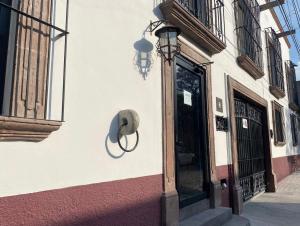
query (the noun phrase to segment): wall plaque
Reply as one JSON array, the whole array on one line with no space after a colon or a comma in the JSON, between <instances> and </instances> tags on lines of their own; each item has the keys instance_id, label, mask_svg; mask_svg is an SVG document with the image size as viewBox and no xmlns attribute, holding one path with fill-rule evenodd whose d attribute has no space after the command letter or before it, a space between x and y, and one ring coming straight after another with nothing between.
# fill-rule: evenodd
<instances>
[{"instance_id":1,"label":"wall plaque","mask_svg":"<svg viewBox=\"0 0 300 226\"><path fill-rule=\"evenodd\" d=\"M216 97L216 109L218 112L223 113L223 100L220 98Z\"/></svg>"},{"instance_id":2,"label":"wall plaque","mask_svg":"<svg viewBox=\"0 0 300 226\"><path fill-rule=\"evenodd\" d=\"M216 127L217 131L222 131L227 132L228 130L228 119L224 117L220 116L216 116Z\"/></svg>"}]
</instances>

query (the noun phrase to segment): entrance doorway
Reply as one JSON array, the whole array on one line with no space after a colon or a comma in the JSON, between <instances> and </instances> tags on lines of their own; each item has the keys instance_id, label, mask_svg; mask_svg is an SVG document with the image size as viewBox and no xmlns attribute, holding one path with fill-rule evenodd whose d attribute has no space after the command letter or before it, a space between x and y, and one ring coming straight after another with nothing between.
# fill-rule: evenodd
<instances>
[{"instance_id":1,"label":"entrance doorway","mask_svg":"<svg viewBox=\"0 0 300 226\"><path fill-rule=\"evenodd\" d=\"M186 206L199 201L208 197L209 193L208 157L207 138L207 119L206 106L205 83L205 70L202 68L182 57L177 57L175 69L176 73L175 80L175 119L175 146L176 168L176 187L179 197L179 205L181 209Z\"/></svg>"},{"instance_id":2,"label":"entrance doorway","mask_svg":"<svg viewBox=\"0 0 300 226\"><path fill-rule=\"evenodd\" d=\"M265 128L267 128L264 109L258 105L240 96L235 96L234 102L235 108L236 129L237 137L237 144L238 164L240 185L243 189L242 194L243 201L247 201L258 193L265 191L266 187L266 164L265 159L266 141Z\"/></svg>"},{"instance_id":3,"label":"entrance doorway","mask_svg":"<svg viewBox=\"0 0 300 226\"><path fill-rule=\"evenodd\" d=\"M241 214L243 207L243 202L249 199L258 193L263 191L272 192L276 192L276 177L272 170L272 161L271 138L268 115L268 101L247 87L228 75L227 75L230 126L231 135L232 165L231 177L233 185L231 194L233 211L236 214Z\"/></svg>"}]
</instances>

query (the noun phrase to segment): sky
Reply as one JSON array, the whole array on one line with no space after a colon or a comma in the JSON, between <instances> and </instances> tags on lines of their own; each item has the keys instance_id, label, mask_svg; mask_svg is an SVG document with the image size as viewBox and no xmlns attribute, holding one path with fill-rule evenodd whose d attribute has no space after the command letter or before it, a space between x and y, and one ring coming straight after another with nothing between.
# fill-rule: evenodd
<instances>
[{"instance_id":1,"label":"sky","mask_svg":"<svg viewBox=\"0 0 300 226\"><path fill-rule=\"evenodd\" d=\"M290 37L290 42L292 46L292 47L290 51L291 58L292 62L296 63L299 66L297 67L296 68L296 77L298 82L300 79L300 57L296 50L294 43ZM293 21L291 22L295 25L293 25L296 30L296 40L297 38L299 45L300 43L300 31L299 24L297 27L297 23L296 18L297 17L293 16ZM298 1L299 1L300 4L300 0L295 0Z\"/></svg>"},{"instance_id":2,"label":"sky","mask_svg":"<svg viewBox=\"0 0 300 226\"><path fill-rule=\"evenodd\" d=\"M299 23L298 23L295 11L294 12L293 1L294 1L295 4L300 7L300 1L300 0L290 0L286 0L286 4L285 2L284 7L286 10L286 12L290 18L290 20L294 29L296 30L296 38L300 46L300 20ZM293 41L290 36L289 38L290 42L292 46L290 52L290 54L292 62L297 64L298 65L299 65L296 69L297 80L300 80L300 57L297 52ZM279 7L275 7L277 8L275 9L280 19L285 30L287 30L286 24L280 12ZM299 17L300 15L300 8L299 9Z\"/></svg>"}]
</instances>

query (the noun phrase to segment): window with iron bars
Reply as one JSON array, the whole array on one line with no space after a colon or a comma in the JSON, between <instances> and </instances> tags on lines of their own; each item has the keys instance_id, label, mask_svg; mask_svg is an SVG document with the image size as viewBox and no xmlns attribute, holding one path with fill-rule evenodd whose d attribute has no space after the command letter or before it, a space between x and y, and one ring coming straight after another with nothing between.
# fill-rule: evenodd
<instances>
[{"instance_id":1,"label":"window with iron bars","mask_svg":"<svg viewBox=\"0 0 300 226\"><path fill-rule=\"evenodd\" d=\"M287 87L289 102L289 106L292 110L297 111L299 110L299 106L297 89L296 82L296 77L295 66L296 66L293 62L289 61L286 61L285 63L286 73Z\"/></svg>"},{"instance_id":2,"label":"window with iron bars","mask_svg":"<svg viewBox=\"0 0 300 226\"><path fill-rule=\"evenodd\" d=\"M293 114L290 115L291 130L292 134L293 146L296 146L298 143L298 138L297 123L296 116Z\"/></svg>"},{"instance_id":3,"label":"window with iron bars","mask_svg":"<svg viewBox=\"0 0 300 226\"><path fill-rule=\"evenodd\" d=\"M281 45L279 40L275 32L272 28L268 28L267 30L266 28L266 40L268 52L268 67L269 73L270 87L270 91L275 97L280 98L284 97L285 95L285 88L283 72L282 59L281 49Z\"/></svg>"},{"instance_id":4,"label":"window with iron bars","mask_svg":"<svg viewBox=\"0 0 300 226\"><path fill-rule=\"evenodd\" d=\"M285 133L284 129L285 127L284 122L284 118L283 107L275 101L272 102L273 119L274 137L274 144L280 146L285 144Z\"/></svg>"},{"instance_id":5,"label":"window with iron bars","mask_svg":"<svg viewBox=\"0 0 300 226\"><path fill-rule=\"evenodd\" d=\"M179 3L188 11L201 21L204 25L208 27L210 26L209 15L209 4L208 0L178 0Z\"/></svg>"},{"instance_id":6,"label":"window with iron bars","mask_svg":"<svg viewBox=\"0 0 300 226\"><path fill-rule=\"evenodd\" d=\"M0 0L0 49L1 47L0 59L0 140L26 140L39 141L47 137L50 132L58 129L64 116L65 69L66 53L67 31L56 26L53 23L56 12L55 0ZM67 27L68 4L68 0L66 0L65 20L62 24ZM61 87L61 94L54 93L53 86ZM58 63L56 58L59 58L62 62ZM60 48L55 48L56 45L60 45ZM55 108L60 110L54 111ZM62 56L58 56L60 52Z\"/></svg>"},{"instance_id":7,"label":"window with iron bars","mask_svg":"<svg viewBox=\"0 0 300 226\"><path fill-rule=\"evenodd\" d=\"M225 29L224 8L224 4L223 0L167 0L161 3L159 7L165 20L177 27L181 29L183 35L187 37L193 41L204 51L210 55L222 52L226 47Z\"/></svg>"},{"instance_id":8,"label":"window with iron bars","mask_svg":"<svg viewBox=\"0 0 300 226\"><path fill-rule=\"evenodd\" d=\"M245 66L244 70L247 70L250 74L256 78L262 77L263 75L262 45L261 38L260 15L260 9L259 5L256 0L235 0L234 4L235 6L236 29L237 35L239 55L239 61L243 58L247 58L247 60L251 59L250 65L253 64L258 68L256 69L261 71L257 74L253 68L249 68Z\"/></svg>"},{"instance_id":9,"label":"window with iron bars","mask_svg":"<svg viewBox=\"0 0 300 226\"><path fill-rule=\"evenodd\" d=\"M207 0L175 0L177 1L190 13L196 17L199 20L208 28L212 31L214 35L220 39L221 41L225 43L225 28L224 9L224 5L223 0L211 0L213 1Z\"/></svg>"}]
</instances>

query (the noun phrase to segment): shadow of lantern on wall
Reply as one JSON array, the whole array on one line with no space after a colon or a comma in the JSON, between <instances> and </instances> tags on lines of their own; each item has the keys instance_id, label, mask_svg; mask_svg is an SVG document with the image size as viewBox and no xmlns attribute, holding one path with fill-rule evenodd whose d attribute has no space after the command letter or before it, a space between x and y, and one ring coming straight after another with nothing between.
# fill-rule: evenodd
<instances>
[{"instance_id":1,"label":"shadow of lantern on wall","mask_svg":"<svg viewBox=\"0 0 300 226\"><path fill-rule=\"evenodd\" d=\"M135 63L140 73L141 75L142 73L143 78L146 79L149 72L150 72L153 61L152 55L153 45L153 44L144 37L142 39L134 43L134 47L136 51L135 60L134 59Z\"/></svg>"}]
</instances>

